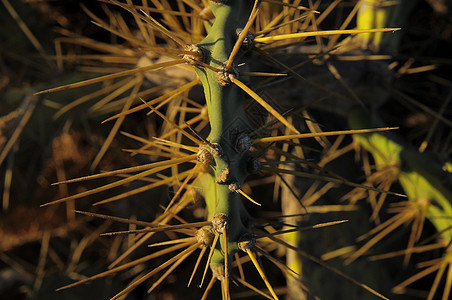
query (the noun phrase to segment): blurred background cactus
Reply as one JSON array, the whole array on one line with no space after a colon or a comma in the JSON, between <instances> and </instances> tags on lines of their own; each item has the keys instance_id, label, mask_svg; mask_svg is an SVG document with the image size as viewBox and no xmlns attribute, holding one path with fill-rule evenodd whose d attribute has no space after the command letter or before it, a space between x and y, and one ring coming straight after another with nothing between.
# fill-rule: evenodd
<instances>
[{"instance_id":1,"label":"blurred background cactus","mask_svg":"<svg viewBox=\"0 0 452 300\"><path fill-rule=\"evenodd\" d=\"M43 298L96 299L100 298L155 299L314 299L387 299L449 299L452 280L450 259L452 123L450 66L451 36L451 6L445 1L358 1L244 0L214 1L200 0L46 1L1 1L0 88L0 158L2 190L2 213L0 219L0 294L2 299Z\"/></svg>"}]
</instances>

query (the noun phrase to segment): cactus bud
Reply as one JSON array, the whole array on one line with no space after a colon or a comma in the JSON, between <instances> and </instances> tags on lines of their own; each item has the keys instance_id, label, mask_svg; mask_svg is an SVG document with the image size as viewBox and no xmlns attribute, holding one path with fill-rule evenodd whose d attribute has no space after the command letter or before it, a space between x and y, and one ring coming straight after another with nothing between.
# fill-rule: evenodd
<instances>
[{"instance_id":1,"label":"cactus bud","mask_svg":"<svg viewBox=\"0 0 452 300\"><path fill-rule=\"evenodd\" d=\"M220 175L215 179L216 183L221 184L223 184L229 181L231 177L230 170L230 169L227 165L222 171Z\"/></svg>"},{"instance_id":2,"label":"cactus bud","mask_svg":"<svg viewBox=\"0 0 452 300\"><path fill-rule=\"evenodd\" d=\"M238 73L236 69L233 67L232 67L228 70L227 71L224 67L220 67L216 74L216 79L219 84L223 86L229 86L232 82L233 79L238 77Z\"/></svg>"},{"instance_id":3,"label":"cactus bud","mask_svg":"<svg viewBox=\"0 0 452 300\"><path fill-rule=\"evenodd\" d=\"M243 133L241 133L237 138L236 140L235 147L238 152L244 152L249 150L252 144L252 140L251 139L247 134Z\"/></svg>"},{"instance_id":4,"label":"cactus bud","mask_svg":"<svg viewBox=\"0 0 452 300\"><path fill-rule=\"evenodd\" d=\"M225 214L221 213L214 216L211 221L211 224L214 231L219 234L223 233L224 230L227 230L229 223L229 217Z\"/></svg>"},{"instance_id":5,"label":"cactus bud","mask_svg":"<svg viewBox=\"0 0 452 300\"><path fill-rule=\"evenodd\" d=\"M201 146L198 151L197 154L197 160L203 164L204 165L210 165L213 161L214 159L212 154L210 150L209 152L209 149L203 146Z\"/></svg>"},{"instance_id":6,"label":"cactus bud","mask_svg":"<svg viewBox=\"0 0 452 300\"><path fill-rule=\"evenodd\" d=\"M241 187L240 184L236 183L232 183L228 186L229 190L230 190L234 192L238 192L238 189L239 191Z\"/></svg>"},{"instance_id":7,"label":"cactus bud","mask_svg":"<svg viewBox=\"0 0 452 300\"><path fill-rule=\"evenodd\" d=\"M257 158L253 157L252 157L248 160L247 165L247 169L248 173L252 174L256 174L260 172L262 168L262 164Z\"/></svg>"},{"instance_id":8,"label":"cactus bud","mask_svg":"<svg viewBox=\"0 0 452 300\"><path fill-rule=\"evenodd\" d=\"M220 157L223 156L223 151L221 146L217 143L213 143L209 146L211 146L211 154L216 157Z\"/></svg>"},{"instance_id":9,"label":"cactus bud","mask_svg":"<svg viewBox=\"0 0 452 300\"><path fill-rule=\"evenodd\" d=\"M201 242L204 247L210 247L212 244L214 237L214 233L213 233L211 228L206 226L199 229L196 234L196 238L198 242Z\"/></svg>"},{"instance_id":10,"label":"cactus bud","mask_svg":"<svg viewBox=\"0 0 452 300\"><path fill-rule=\"evenodd\" d=\"M199 63L197 62L202 62L204 57L202 49L196 45L192 44L185 46L185 50L193 52L193 54L185 54L183 57L184 60L186 64L192 65L196 65Z\"/></svg>"},{"instance_id":11,"label":"cactus bud","mask_svg":"<svg viewBox=\"0 0 452 300\"><path fill-rule=\"evenodd\" d=\"M244 234L240 239L238 243L238 248L243 251L246 252L248 251L246 250L251 250L254 246L256 243L256 241L254 237L250 234Z\"/></svg>"}]
</instances>

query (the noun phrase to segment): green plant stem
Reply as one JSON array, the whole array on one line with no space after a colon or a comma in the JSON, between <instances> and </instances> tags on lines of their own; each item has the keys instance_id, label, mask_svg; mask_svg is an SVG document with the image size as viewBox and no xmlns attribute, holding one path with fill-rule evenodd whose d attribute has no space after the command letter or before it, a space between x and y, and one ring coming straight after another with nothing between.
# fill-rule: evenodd
<instances>
[{"instance_id":1,"label":"green plant stem","mask_svg":"<svg viewBox=\"0 0 452 300\"><path fill-rule=\"evenodd\" d=\"M355 140L373 155L378 171L393 166L393 170L410 201L421 209L425 209L425 215L436 228L443 238L448 242L452 241L452 218L452 191L445 184L449 175L444 171L442 165L436 160L434 156L427 153L421 152L406 146L402 138L394 133L379 134L377 133L371 133L367 134L359 134L354 136ZM353 129L367 128L380 125L381 121L375 118L373 123L372 119L361 110L354 110L349 116L349 123Z\"/></svg>"},{"instance_id":2,"label":"green plant stem","mask_svg":"<svg viewBox=\"0 0 452 300\"><path fill-rule=\"evenodd\" d=\"M208 138L209 142L218 145L222 153L214 156L214 160L212 164L213 174L209 174L210 178L204 183L205 197L210 219L219 214L225 214L228 218L227 241L228 262L232 259L234 253L238 251L238 242L241 236L248 232L245 223L249 217L243 205L240 194L229 187L230 184L235 184L239 189L248 175L246 165L250 155L245 151L238 151L235 146L237 142L233 133L246 132L250 129L243 106L246 100L244 93L235 85L231 83L224 85L218 81L217 72L198 66L196 71L203 85L211 127L211 131ZM215 16L215 20L206 38L196 45L202 49L204 56L203 62L216 69L221 69L227 61L238 37L238 32L244 27L253 7L254 1L250 0L231 0L224 3L209 2ZM225 245L222 237L212 257L211 267L224 264ZM227 70L226 76L236 76L233 70L234 64L231 70ZM223 180L218 179L225 174L225 170L229 170L228 176ZM235 58L236 61L242 57L240 52Z\"/></svg>"}]
</instances>

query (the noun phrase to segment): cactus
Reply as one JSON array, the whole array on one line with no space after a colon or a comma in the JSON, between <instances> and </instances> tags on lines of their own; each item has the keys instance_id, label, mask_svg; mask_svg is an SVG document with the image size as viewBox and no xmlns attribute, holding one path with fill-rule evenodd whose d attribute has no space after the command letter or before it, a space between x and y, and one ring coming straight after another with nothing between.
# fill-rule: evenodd
<instances>
[{"instance_id":1,"label":"cactus","mask_svg":"<svg viewBox=\"0 0 452 300\"><path fill-rule=\"evenodd\" d=\"M225 266L225 261L231 262L234 253L238 252L240 240L250 234L246 224L249 223L249 216L243 205L238 191L249 173L247 165L253 164L253 159L249 152L251 138L247 136L250 127L243 123L246 118L244 107L246 100L243 92L230 80L237 75L235 61L227 70L228 59L237 40L237 35L244 27L253 7L253 1L231 1L225 4L220 1L209 4L215 17L215 21L206 38L197 44L203 54L203 62L218 71L198 66L196 70L204 88L211 127L208 146L213 158L208 165L213 168L213 176L216 183L209 186L215 191L209 191L209 196L205 198L207 202L207 206L212 208L209 212L209 218L214 220L221 219L226 224L221 224L222 229L214 229L219 234L225 234L225 239L221 241L221 247L214 250L210 264L212 269L226 270L220 276L227 274L229 266ZM231 131L237 132L236 136L230 135Z\"/></svg>"},{"instance_id":2,"label":"cactus","mask_svg":"<svg viewBox=\"0 0 452 300\"><path fill-rule=\"evenodd\" d=\"M238 268L241 276L233 279L248 286L243 275L242 262L249 258L267 287L269 294L260 292L264 297L278 299L277 294L267 277L259 260L259 255L267 257L288 277L296 277L299 285L306 289L299 280L301 276L270 255L262 245L261 240L277 243L357 283L339 271L326 265L323 261L307 254L271 234L284 234L271 226L261 229L245 208L242 198L261 206L242 189L248 176L262 171L272 173L294 175L339 183L386 193L382 190L353 183L313 163L303 161L302 154L295 155L273 146L273 142L291 144L293 140L299 139L388 130L390 128L326 132L300 133L283 111L278 111L245 84L240 76L253 75L279 77L291 74L299 75L290 67L270 55L265 46L270 42L275 47L289 46L292 41L302 41L308 37L333 36L371 32L395 31L395 29L338 30L294 32L264 36L267 32L277 31L279 27L272 23L255 38L248 32L257 15L260 1L245 0L209 1L209 7L195 6L198 10L214 17L213 23L206 21L207 36L194 44L186 45L183 41L189 32L177 30L179 23L171 13L166 14L170 7L167 1L153 1L173 31L167 29L143 10L143 15L128 2L107 1L129 11L141 26L149 26L151 32L166 40L170 49L157 46L148 31L143 30L143 41L121 32L96 18L100 26L138 46L137 53L142 53L143 49L172 57L174 60L164 60L151 64L139 65L133 69L39 92L41 94L92 84L127 76L136 75L135 79L129 82L125 80L113 91L106 88L106 93L122 94L126 89L132 89L129 96L108 107L111 100L107 95L94 109L107 108L108 113L120 106L120 111L103 122L117 120L109 137L115 136L125 116L146 109L164 120L171 129L135 153L143 153L150 147L159 148L155 152L171 159L60 182L64 184L110 176L122 175L126 177L109 184L50 202L44 205L63 203L102 192L171 169L171 176L97 202L96 205L110 203L164 185L179 182L178 190L162 214L152 222L134 221L100 214L79 212L86 215L146 227L142 229L108 233L107 235L138 234L135 244L113 263L110 270L64 287L66 288L115 273L169 252L179 252L158 267L140 277L111 299L116 299L126 294L161 270L168 267L166 273L151 287L150 292L182 262L199 248L201 252L191 277L191 281L204 254L209 253L201 285L209 266L213 274L205 292L205 298L215 281L221 281L223 299L229 299L229 282L233 265ZM151 72L173 68L181 65L193 67L199 79L195 79L174 90L131 108L136 98L149 96L138 92L146 77L156 81ZM207 113L210 124L210 133L206 139L191 126L196 122L177 123L171 109L177 107L180 102L169 102L201 82L203 87L207 109L196 107L201 121ZM134 261L118 266L122 259L148 240L156 233L162 231L176 232L189 237L170 242L176 245ZM202 191L208 213L206 221L168 225L191 202L191 192L196 189ZM277 124L285 125L287 135L271 136L260 136L255 124L250 123L244 107L251 101L264 108L273 119L263 126L281 130ZM281 161L289 158L295 163L301 162L329 176L306 173L282 168L270 167L272 161L266 162L265 151L269 147ZM281 68L280 73L246 72L242 65L248 66L251 59L250 51L270 58ZM305 17L313 18L315 10L284 2L277 2L285 7L276 16L277 23L292 15L299 16L301 11L306 11ZM165 116L159 109L168 102L172 103ZM382 298L386 298L362 283L363 288ZM190 168L183 171L178 170L181 164L192 164ZM182 144L182 137L193 142L189 145ZM280 26L289 27L293 24L288 20ZM343 221L329 222L323 226L339 224ZM199 32L199 23L195 24L193 32ZM318 53L319 57L327 55L334 45L327 52ZM254 42L264 45L253 49ZM64 107L58 115L65 113ZM243 251L247 255L239 257Z\"/></svg>"},{"instance_id":3,"label":"cactus","mask_svg":"<svg viewBox=\"0 0 452 300\"><path fill-rule=\"evenodd\" d=\"M237 291L272 299L284 296L295 299L382 297L309 253L321 253L343 243L354 245L322 255L322 259L346 256L347 272L387 294L394 279L383 264L362 259L367 254L373 260L402 256L407 267L393 293L406 293L433 282L425 297L449 299L452 283L450 233L450 162L443 167L432 156L414 150L407 143L420 144L419 151L432 150L450 161L450 98L442 93L451 85L442 76L441 60L431 59L448 47L437 39L448 34L440 15L435 15L434 28L421 24L429 14L406 18L415 5L418 14L426 6L415 0L359 0L353 8L342 1L265 0L261 1L155 0L101 0L102 13L96 1L84 1L87 18L96 25L110 33L111 40L103 42L79 35L85 23L70 24L78 12L68 10L65 1L1 1L3 47L1 69L0 155L3 195L0 228L3 270L14 270L21 264L31 280L15 292L38 298L78 297L78 287L56 293L48 286L52 276L50 261L58 261L58 285L64 276L79 281L59 289L66 288L117 273L117 277L99 289L87 285L84 290L98 290L116 299L130 292L142 299L140 287L147 285L157 299L186 292L181 285L189 284L191 299L220 298L215 285L222 284L222 299L235 298ZM335 126L344 127L341 117L357 103L394 120L403 120L404 138L357 130L377 125L356 120L365 113L356 114L352 131L321 132ZM358 144L372 154L375 167L363 158L366 184L356 184L330 171L340 163L338 173L356 169L345 153ZM367 206L356 201L362 197L371 203L374 229L355 240L355 235L366 230ZM28 212L41 198L29 195L32 190L51 204L66 203L66 214L54 215L64 207L57 205ZM400 37L378 27L404 27L410 42L400 44ZM412 277L406 276L428 250L436 259L422 262ZM405 242L385 243L383 239L403 234L402 226L408 229ZM349 186L358 188L345 196L352 203L332 205ZM388 197L392 183L409 197L403 198ZM76 243L73 233L84 234L77 247L61 247L62 242ZM355 290L342 280L332 278L332 271L360 286ZM72 180L65 180L104 168L110 171ZM402 250L374 256L382 247ZM428 47L413 47L425 34ZM343 134L355 134L355 144L342 145L349 140ZM403 112L390 100L390 94L404 105ZM318 228L345 223L344 217L352 222L318 232ZM51 35L59 34L53 56ZM46 27L52 23L63 28L50 32ZM114 259L107 271L98 274L110 259ZM407 107L424 119L412 118ZM414 31L404 24L414 22L418 26ZM57 189L45 183L59 180ZM101 205L127 198L118 205ZM22 202L28 204L24 210L15 211ZM267 195L273 186L273 204ZM87 207L93 198L99 206ZM93 241L102 247L85 247ZM96 297L92 292L80 298ZM129 230L113 231L127 225ZM403 56L380 55L392 52ZM95 230L85 235L93 223ZM171 287L177 277L177 290ZM422 78L422 85L412 79ZM256 115L250 109L261 109Z\"/></svg>"},{"instance_id":4,"label":"cactus","mask_svg":"<svg viewBox=\"0 0 452 300\"><path fill-rule=\"evenodd\" d=\"M412 253L430 245L417 245L423 229L423 225L427 219L434 225L438 233L438 241L431 246L445 248L444 256L434 267L430 268L431 272L438 270L437 278L428 295L428 299L433 299L442 273L447 266L451 268L449 258L451 254L450 246L452 239L452 223L450 219L452 212L452 193L445 183L450 175L446 173L440 163L431 154L423 153L409 147L401 137L394 133L383 135L369 133L371 134L354 135L356 142L372 154L375 161L376 171L387 173L384 177L399 181L408 198L409 202L395 210L398 214L373 230L374 237L349 257L349 261L355 260L397 227L407 223L412 223L412 232L407 249L400 254L405 255L405 264L409 259ZM351 127L355 129L364 128L370 125L382 125L382 121L376 117L372 118L360 109L350 112L349 121ZM403 293L406 286L428 274L421 272L422 276L414 276L393 288L395 293ZM443 295L443 299L448 299L450 291L446 286ZM449 275L447 279L450 285L451 279Z\"/></svg>"}]
</instances>

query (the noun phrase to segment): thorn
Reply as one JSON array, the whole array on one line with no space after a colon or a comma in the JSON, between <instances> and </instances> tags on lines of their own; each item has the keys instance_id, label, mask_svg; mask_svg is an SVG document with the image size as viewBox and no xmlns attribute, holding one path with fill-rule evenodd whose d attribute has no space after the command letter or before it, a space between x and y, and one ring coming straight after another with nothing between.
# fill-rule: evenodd
<instances>
[{"instance_id":1,"label":"thorn","mask_svg":"<svg viewBox=\"0 0 452 300\"><path fill-rule=\"evenodd\" d=\"M224 286L226 298L228 300L230 299L229 290L229 257L228 246L227 231L227 227L229 226L225 226L223 229L224 247L224 262L225 267L224 274L225 274L224 279Z\"/></svg>"},{"instance_id":2,"label":"thorn","mask_svg":"<svg viewBox=\"0 0 452 300\"><path fill-rule=\"evenodd\" d=\"M245 250L248 255L252 261L254 265L259 273L265 284L269 290L274 299L277 300L279 299L274 291L265 274L262 268L258 262L255 255L254 254L250 249L246 248Z\"/></svg>"},{"instance_id":3,"label":"thorn","mask_svg":"<svg viewBox=\"0 0 452 300\"><path fill-rule=\"evenodd\" d=\"M205 300L207 297L209 293L217 279L216 278L216 277L212 275L212 277L201 299L201 300Z\"/></svg>"},{"instance_id":4,"label":"thorn","mask_svg":"<svg viewBox=\"0 0 452 300\"><path fill-rule=\"evenodd\" d=\"M237 189L237 193L238 192L246 198L251 202L256 205L261 206L263 205L254 200L241 189Z\"/></svg>"},{"instance_id":5,"label":"thorn","mask_svg":"<svg viewBox=\"0 0 452 300\"><path fill-rule=\"evenodd\" d=\"M204 279L207 272L208 266L209 268L210 261L212 257L214 251L219 237L219 234L215 232L215 235L213 243L212 243L208 258L201 282L199 287L201 288L203 284Z\"/></svg>"},{"instance_id":6,"label":"thorn","mask_svg":"<svg viewBox=\"0 0 452 300\"><path fill-rule=\"evenodd\" d=\"M207 247L202 247L200 254L195 265L194 269L192 273L189 281L187 287L189 287L196 272L202 258L204 254L207 249Z\"/></svg>"}]
</instances>

